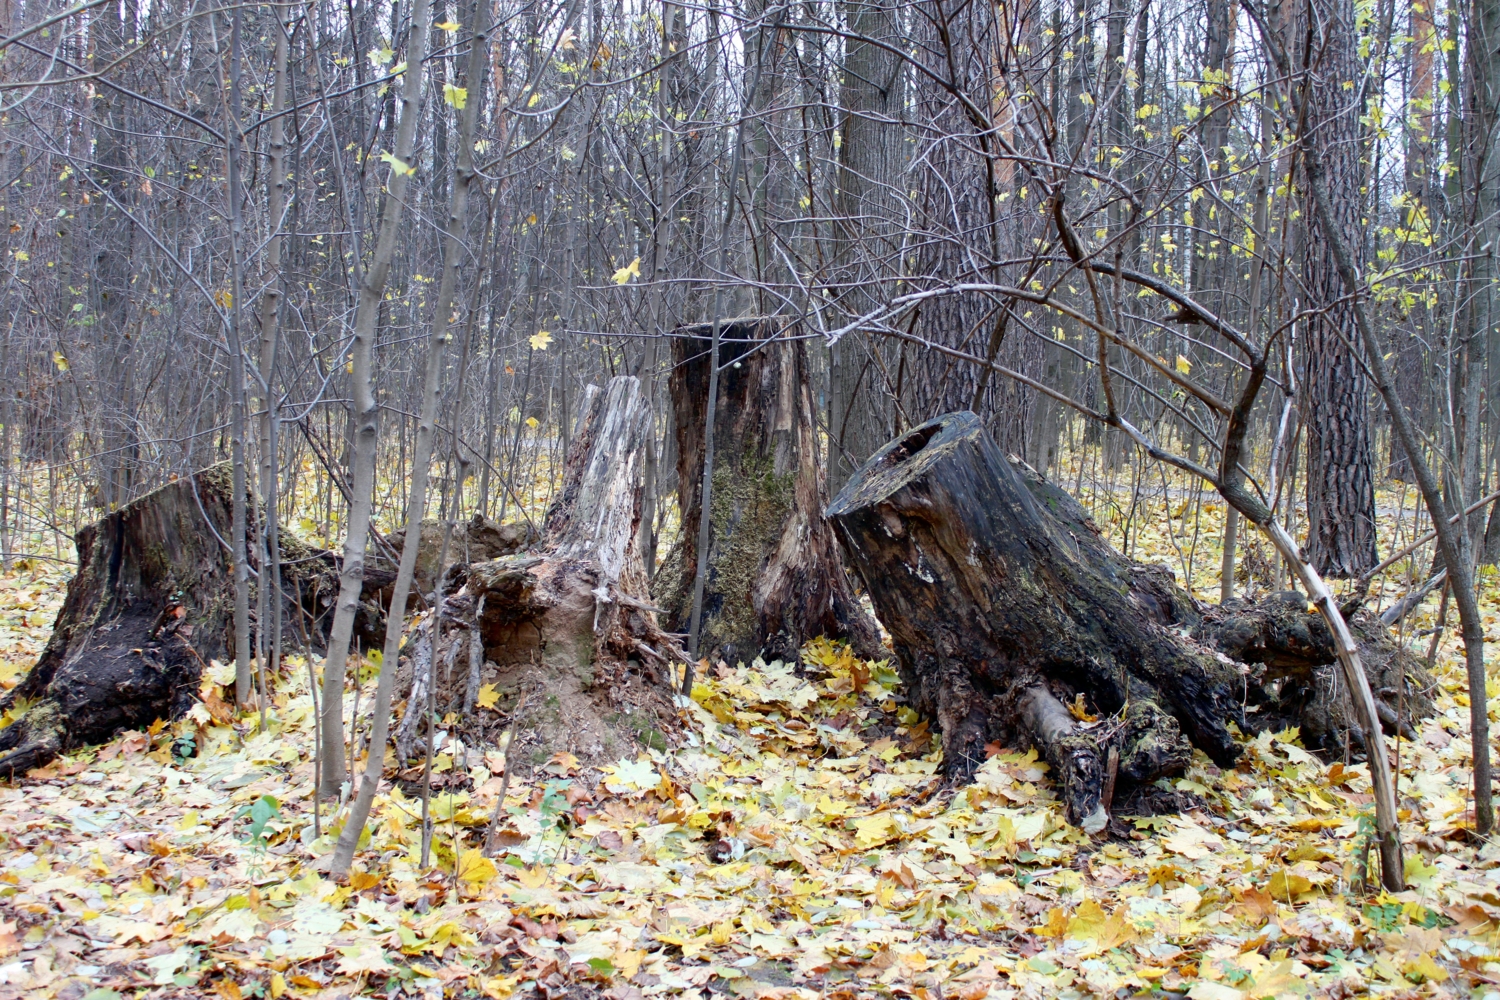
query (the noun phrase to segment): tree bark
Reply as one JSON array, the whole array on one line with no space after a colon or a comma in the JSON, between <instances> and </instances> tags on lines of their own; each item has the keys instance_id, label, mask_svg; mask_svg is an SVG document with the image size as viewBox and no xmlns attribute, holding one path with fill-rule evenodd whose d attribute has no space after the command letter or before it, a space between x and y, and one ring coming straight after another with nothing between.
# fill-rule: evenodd
<instances>
[{"instance_id":1,"label":"tree bark","mask_svg":"<svg viewBox=\"0 0 1500 1000\"><path fill-rule=\"evenodd\" d=\"M1032 472L1007 462L970 411L931 420L877 452L833 502L828 512L892 639L912 707L936 721L943 734L945 769L952 779L967 778L986 758L986 743L1035 745L1054 768L1070 821L1092 831L1102 828L1110 804L1102 799L1112 758L1124 783L1144 784L1185 769L1195 744L1225 767L1239 755L1227 723L1246 724L1240 706L1241 675L1212 656L1183 642L1162 624L1186 614L1168 581L1121 558L1098 537L1075 502Z\"/></svg>"},{"instance_id":2,"label":"tree bark","mask_svg":"<svg viewBox=\"0 0 1500 1000\"><path fill-rule=\"evenodd\" d=\"M850 34L845 43L840 99L843 115L834 206L838 224L834 232L835 302L849 314L860 315L876 307L888 294L881 280L882 262L900 254L901 227L892 224L900 198L891 180L900 175L904 150L897 121L904 103L904 62L895 48L900 35L900 14L891 6L865 0L844 0L840 5ZM865 338L849 337L829 349L828 466L829 489L835 491L882 444L891 426L893 402L875 388L881 373L871 356L881 345Z\"/></svg>"},{"instance_id":3,"label":"tree bark","mask_svg":"<svg viewBox=\"0 0 1500 1000\"><path fill-rule=\"evenodd\" d=\"M748 662L758 655L792 661L805 641L819 635L848 638L864 656L880 652L876 629L854 597L834 537L824 517L824 475L814 422L807 356L803 342L789 337L789 324L776 318L727 322L721 328L719 388L715 413L710 528L702 607L700 655ZM668 557L657 577L656 592L673 630L681 631L688 624L701 527L709 337L707 325L677 330L670 390L675 409L679 507L683 514L683 541Z\"/></svg>"},{"instance_id":4,"label":"tree bark","mask_svg":"<svg viewBox=\"0 0 1500 1000\"><path fill-rule=\"evenodd\" d=\"M1374 485L1367 402L1370 386L1347 333L1356 325L1325 226L1311 225L1316 213L1310 203L1304 212L1306 249L1303 258L1303 279L1309 307L1324 309L1307 320L1306 353L1308 553L1311 564L1326 578L1355 578L1377 562ZM1358 89L1346 89L1345 84L1361 78L1352 0L1315 0L1289 20L1296 26L1292 51L1304 53L1305 16L1319 19L1312 29L1322 37L1309 66L1297 67L1310 74L1306 95L1306 131L1325 152L1322 159L1336 215L1325 224L1337 227L1347 247L1362 246L1362 140Z\"/></svg>"},{"instance_id":5,"label":"tree bark","mask_svg":"<svg viewBox=\"0 0 1500 1000\"><path fill-rule=\"evenodd\" d=\"M233 521L234 477L230 463L222 463L151 492L79 531L76 540L80 562L46 648L27 676L0 700L0 711L20 701L33 702L25 715L0 733L0 773L15 774L45 763L60 752L112 738L118 732L181 716L197 701L203 666L235 648L232 560L225 540ZM320 630L337 571L331 554L297 548L281 592L302 594L304 620L313 634Z\"/></svg>"},{"instance_id":6,"label":"tree bark","mask_svg":"<svg viewBox=\"0 0 1500 1000\"><path fill-rule=\"evenodd\" d=\"M1192 632L1193 639L1253 668L1244 695L1259 728L1298 728L1305 747L1334 755L1347 749L1359 756L1367 742L1360 716L1349 696L1348 687L1332 676L1337 667L1337 648L1325 618L1309 611L1308 599L1298 591L1282 591L1254 605L1235 599L1208 610ZM1419 659L1390 637L1388 625L1377 616L1361 610L1349 616L1348 625L1359 646L1361 664L1374 696L1380 727L1385 734L1415 738L1415 723L1432 715L1434 682Z\"/></svg>"}]
</instances>

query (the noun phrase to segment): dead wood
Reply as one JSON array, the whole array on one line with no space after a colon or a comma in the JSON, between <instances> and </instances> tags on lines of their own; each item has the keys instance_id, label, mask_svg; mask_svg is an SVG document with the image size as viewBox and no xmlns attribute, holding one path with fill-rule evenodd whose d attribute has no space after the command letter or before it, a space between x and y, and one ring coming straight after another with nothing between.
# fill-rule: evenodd
<instances>
[{"instance_id":1,"label":"dead wood","mask_svg":"<svg viewBox=\"0 0 1500 1000\"><path fill-rule=\"evenodd\" d=\"M80 530L75 539L80 563L41 657L19 684L0 699L0 710L27 703L26 714L0 733L0 774L13 775L45 763L62 751L107 740L122 731L178 718L197 701L202 672L210 661L233 655L233 582L226 538L230 535L232 488L230 465L224 463L167 484ZM287 644L322 645L337 589L337 556L310 548L283 534L282 597ZM356 624L357 636L374 636L381 621L380 609L367 591ZM252 533L250 551L259 551Z\"/></svg>"},{"instance_id":2,"label":"dead wood","mask_svg":"<svg viewBox=\"0 0 1500 1000\"><path fill-rule=\"evenodd\" d=\"M945 414L877 451L832 503L828 513L892 640L909 701L942 732L946 772L953 779L966 779L983 762L989 745L1036 746L1053 768L1070 821L1095 831L1103 826L1112 800L1185 768L1195 746L1220 766L1230 766L1240 753L1233 731L1251 732L1259 725L1302 724L1310 746L1342 749L1352 713L1338 691L1333 642L1320 617L1281 601L1204 610L1174 583L1170 571L1136 565L1109 546L1077 502L1019 461L1002 456L974 413ZM1386 691L1391 724L1406 729L1423 710L1420 672L1372 617L1357 619L1372 686Z\"/></svg>"},{"instance_id":3,"label":"dead wood","mask_svg":"<svg viewBox=\"0 0 1500 1000\"><path fill-rule=\"evenodd\" d=\"M794 662L804 642L819 635L847 638L863 656L882 656L877 630L855 597L834 536L825 518L826 489L805 345L787 319L760 317L721 324L720 379L715 420L710 540L703 600L700 651L714 658L749 661L758 655ZM678 500L682 516L682 542L668 555L654 583L671 630L684 634L689 628L701 515L711 326L694 326L676 330L671 384L677 443Z\"/></svg>"},{"instance_id":4,"label":"dead wood","mask_svg":"<svg viewBox=\"0 0 1500 1000\"><path fill-rule=\"evenodd\" d=\"M676 640L659 626L636 543L641 501L641 473L650 418L649 406L635 377L617 377L603 390L589 386L566 457L563 487L546 516L542 537L533 550L453 566L448 572L443 600L419 625L403 654L403 669L413 690L398 738L398 750L409 754L416 745L415 720L426 697L422 671L430 671L441 711L461 709L468 695L482 684L493 684L507 706L532 691L526 718L519 723L514 754L543 758L563 750L594 761L623 753L638 738L659 742L675 721L670 692L672 662L684 658Z\"/></svg>"}]
</instances>

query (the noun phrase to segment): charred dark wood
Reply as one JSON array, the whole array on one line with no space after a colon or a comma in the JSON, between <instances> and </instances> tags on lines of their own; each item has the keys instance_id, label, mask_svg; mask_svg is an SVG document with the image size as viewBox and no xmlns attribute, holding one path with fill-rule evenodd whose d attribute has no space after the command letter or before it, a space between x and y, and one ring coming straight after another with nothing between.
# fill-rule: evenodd
<instances>
[{"instance_id":1,"label":"charred dark wood","mask_svg":"<svg viewBox=\"0 0 1500 1000\"><path fill-rule=\"evenodd\" d=\"M757 655L794 661L803 642L818 635L846 638L865 656L881 655L878 633L854 595L835 539L823 513L826 490L805 346L785 319L760 317L721 324L720 378L716 409L710 543L703 599L700 650L718 659L749 661ZM701 515L711 327L703 325L676 330L670 392L674 404L679 508L683 512L682 543L669 554L654 583L670 629L680 633L688 631Z\"/></svg>"},{"instance_id":2,"label":"charred dark wood","mask_svg":"<svg viewBox=\"0 0 1500 1000\"><path fill-rule=\"evenodd\" d=\"M1240 600L1205 610L1177 585L1168 569L1138 565L1111 548L1075 499L1018 461L1001 456L973 414L959 412L922 425L877 453L836 498L828 511L854 566L864 577L880 618L892 635L908 697L943 733L945 766L951 778L965 778L983 760L986 742L1036 746L1053 767L1071 821L1097 825L1117 783L1116 801L1160 799L1143 786L1184 769L1195 745L1222 767L1238 755L1230 724L1245 732L1300 726L1305 745L1331 753L1348 753L1363 743L1325 620L1297 592L1278 593L1255 605ZM1432 679L1375 615L1359 612L1350 621L1385 731L1414 735L1414 721L1432 713Z\"/></svg>"},{"instance_id":3,"label":"charred dark wood","mask_svg":"<svg viewBox=\"0 0 1500 1000\"><path fill-rule=\"evenodd\" d=\"M927 422L876 453L853 477L829 508L829 517L891 635L909 701L942 730L946 773L953 779L966 779L986 759L986 743L1035 745L1054 769L1070 821L1099 830L1107 817L1104 792L1113 760L1116 780L1139 783L1182 772L1195 744L1222 766L1239 755L1229 724L1242 724L1240 671L1170 630L1165 621L1194 612L1161 575L1141 570L1108 548L1076 503L1034 473L1000 453L974 414L962 411Z\"/></svg>"},{"instance_id":4,"label":"charred dark wood","mask_svg":"<svg viewBox=\"0 0 1500 1000\"><path fill-rule=\"evenodd\" d=\"M0 732L0 775L14 775L45 763L61 752L110 739L122 730L143 728L160 719L173 720L187 711L197 698L203 669L213 659L233 655L233 577L226 543L231 524L232 478L228 463L176 480L81 529L75 539L80 562L46 648L26 677L0 700L0 710L22 701L33 703L19 720ZM283 614L289 641L321 645L337 587L336 557L283 535L283 574L280 598L288 601ZM381 619L379 609L369 602L362 612L363 632L374 632Z\"/></svg>"}]
</instances>

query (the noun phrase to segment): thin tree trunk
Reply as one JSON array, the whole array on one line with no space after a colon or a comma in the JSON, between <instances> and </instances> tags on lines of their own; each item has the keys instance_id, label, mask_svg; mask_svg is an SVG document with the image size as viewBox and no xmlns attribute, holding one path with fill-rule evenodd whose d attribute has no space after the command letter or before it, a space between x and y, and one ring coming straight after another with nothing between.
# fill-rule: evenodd
<instances>
[{"instance_id":1,"label":"thin tree trunk","mask_svg":"<svg viewBox=\"0 0 1500 1000\"><path fill-rule=\"evenodd\" d=\"M462 238L467 224L467 196L477 176L472 159L475 129L488 66L491 3L477 0L467 71L461 75L459 87L466 88L467 97L462 108L457 158L450 193L450 207L445 239L444 268L431 320L420 418L416 432L405 541L387 617L384 653L373 712L372 731L367 763L350 816L339 838L331 870L337 878L347 873L374 799L383 770L385 746L389 731L392 695L403 629L405 605L419 553L435 427L442 396L442 376L449 336L449 315L465 246ZM428 21L427 0L419 0L413 15L413 31ZM433 752L431 732L429 728L428 756ZM442 557L440 553L438 577L441 581Z\"/></svg>"},{"instance_id":2,"label":"thin tree trunk","mask_svg":"<svg viewBox=\"0 0 1500 1000\"><path fill-rule=\"evenodd\" d=\"M228 365L232 400L231 431L234 489L231 538L234 584L234 610L236 701L241 707L249 704L253 690L249 617L249 572L247 546L246 474L245 459L246 427L246 394L241 323L243 312L243 230L240 149L242 143L240 101L240 40L242 12L237 9L231 14L229 120L225 128L229 210L231 222L231 288L229 292L227 333Z\"/></svg>"},{"instance_id":3,"label":"thin tree trunk","mask_svg":"<svg viewBox=\"0 0 1500 1000\"><path fill-rule=\"evenodd\" d=\"M263 507L262 539L264 546L261 564L263 570L258 591L258 616L261 645L262 689L264 694L267 655L274 657L268 667L272 675L279 668L281 603L275 589L280 579L280 560L278 498L278 413L275 376L282 291L281 281L284 217L286 213L286 146L285 121L281 114L287 102L289 38L278 13L275 27L274 72L270 140L270 175L268 181L268 222L272 231L267 245L265 270L271 277L262 295L259 373L262 399L260 455L260 491ZM265 624L275 618L269 631Z\"/></svg>"},{"instance_id":4,"label":"thin tree trunk","mask_svg":"<svg viewBox=\"0 0 1500 1000\"><path fill-rule=\"evenodd\" d=\"M354 445L350 465L351 492L339 592L326 653L322 696L321 795L336 797L345 781L343 708L346 670L365 568L365 554L371 519L378 434L378 407L373 384L373 347L384 291L401 228L413 158L421 102L430 9L429 0L416 0L408 40L407 63L401 98L401 114L374 256L360 283L352 352L354 404ZM405 605L391 605L396 614Z\"/></svg>"}]
</instances>

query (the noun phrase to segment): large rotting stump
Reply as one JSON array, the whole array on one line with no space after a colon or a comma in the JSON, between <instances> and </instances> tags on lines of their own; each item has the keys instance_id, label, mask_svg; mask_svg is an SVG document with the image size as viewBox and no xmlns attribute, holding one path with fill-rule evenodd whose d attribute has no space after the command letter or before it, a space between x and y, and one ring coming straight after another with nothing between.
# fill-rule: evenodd
<instances>
[{"instance_id":1,"label":"large rotting stump","mask_svg":"<svg viewBox=\"0 0 1500 1000\"><path fill-rule=\"evenodd\" d=\"M223 463L164 485L79 531L75 539L79 562L46 648L27 676L0 699L0 711L20 702L31 703L24 716L0 732L0 777L22 773L76 747L106 741L122 731L177 718L193 706L207 662L233 654L233 569L226 542L232 519L232 468ZM333 553L308 548L283 535L282 619L290 639L321 645L337 590L338 562ZM381 616L371 602L363 601L357 626L361 636L375 632ZM259 551L252 534L251 553Z\"/></svg>"},{"instance_id":2,"label":"large rotting stump","mask_svg":"<svg viewBox=\"0 0 1500 1000\"><path fill-rule=\"evenodd\" d=\"M516 728L516 747L525 757L544 760L554 752L568 752L592 762L617 758L638 740L661 742L677 718L671 700L673 663L684 658L673 636L659 628L636 541L642 502L642 470L650 421L649 404L637 379L621 375L602 388L587 386L565 461L562 488L547 513L540 538L531 550L454 566L448 573L440 606L419 625L403 652L402 677L411 693L397 737L398 755L407 759L418 745L418 723L429 700L440 709L473 713L480 688L492 684L507 711L527 704Z\"/></svg>"},{"instance_id":3,"label":"large rotting stump","mask_svg":"<svg viewBox=\"0 0 1500 1000\"><path fill-rule=\"evenodd\" d=\"M732 662L758 656L794 661L804 641L821 635L848 639L863 656L881 655L877 630L853 594L835 538L823 515L826 491L806 349L797 327L784 317L731 320L720 324L719 379L715 409L709 542L702 602L700 652ZM669 553L652 585L670 628L682 634L689 630L701 523L712 327L706 324L675 330L670 390L674 408L682 542Z\"/></svg>"},{"instance_id":4,"label":"large rotting stump","mask_svg":"<svg viewBox=\"0 0 1500 1000\"><path fill-rule=\"evenodd\" d=\"M230 468L223 464L169 484L81 529L75 538L80 562L46 648L27 676L0 701L4 708L22 699L34 702L23 717L0 733L0 775L19 773L44 763L65 750L108 739L120 731L179 716L193 705L205 663L232 648L233 581L228 555L210 527L230 524L232 485Z\"/></svg>"},{"instance_id":5,"label":"large rotting stump","mask_svg":"<svg viewBox=\"0 0 1500 1000\"><path fill-rule=\"evenodd\" d=\"M925 423L874 454L834 500L827 513L874 603L877 616L891 634L909 701L942 731L946 774L953 780L967 779L986 758L986 743L1035 746L1052 767L1069 820L1092 832L1104 827L1118 786L1140 785L1183 771L1195 745L1224 767L1239 755L1228 724L1244 725L1239 667L1196 646L1166 625L1180 599L1168 578L1127 561L1103 542L1076 501L998 451L975 414L959 411Z\"/></svg>"}]
</instances>

